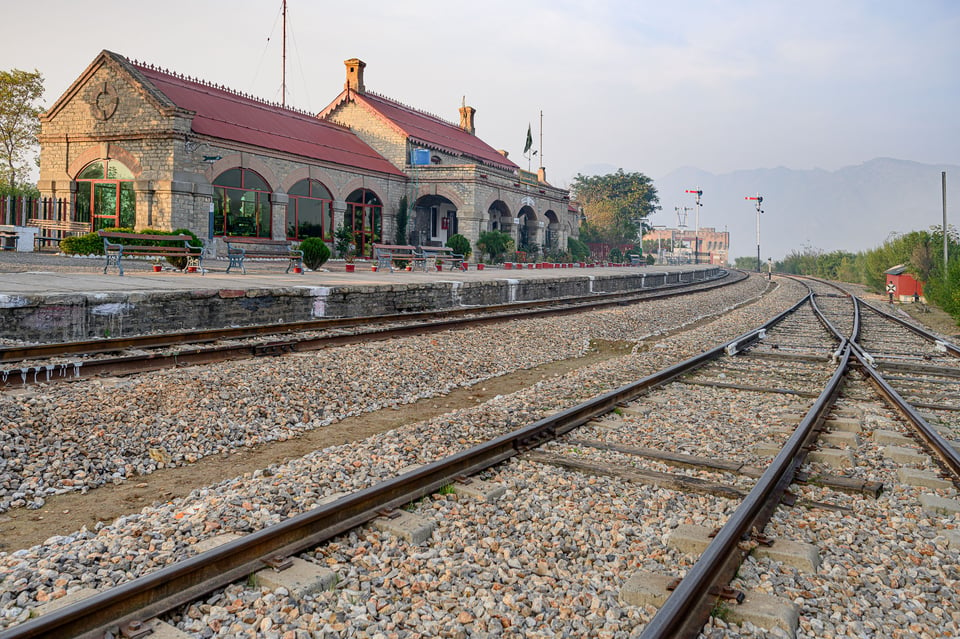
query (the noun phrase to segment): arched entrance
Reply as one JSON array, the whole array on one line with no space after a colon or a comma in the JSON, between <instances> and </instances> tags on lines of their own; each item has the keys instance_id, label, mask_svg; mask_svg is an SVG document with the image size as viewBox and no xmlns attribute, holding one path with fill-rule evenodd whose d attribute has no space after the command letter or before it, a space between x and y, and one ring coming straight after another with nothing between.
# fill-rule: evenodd
<instances>
[{"instance_id":1,"label":"arched entrance","mask_svg":"<svg viewBox=\"0 0 960 639\"><path fill-rule=\"evenodd\" d=\"M552 210L547 210L544 215L546 222L544 238L544 245L543 249L545 253L549 253L559 251L566 250L566 246L561 246L560 227L560 223L556 213Z\"/></svg>"},{"instance_id":2,"label":"arched entrance","mask_svg":"<svg viewBox=\"0 0 960 639\"><path fill-rule=\"evenodd\" d=\"M426 195L417 199L414 208L415 212L411 234L411 243L426 246L443 246L449 237L458 233L458 221L456 213L456 206L448 199L439 195Z\"/></svg>"},{"instance_id":3,"label":"arched entrance","mask_svg":"<svg viewBox=\"0 0 960 639\"><path fill-rule=\"evenodd\" d=\"M76 176L77 192L75 208L75 221L91 223L93 230L114 227L134 228L136 221L136 200L133 185L133 174L126 165L114 159L93 161L84 167Z\"/></svg>"},{"instance_id":4,"label":"arched entrance","mask_svg":"<svg viewBox=\"0 0 960 639\"><path fill-rule=\"evenodd\" d=\"M363 256L370 256L372 252L372 244L379 242L382 236L382 202L377 194L370 190L363 188L353 192L346 200L347 207L344 214L344 226L352 231L357 254Z\"/></svg>"},{"instance_id":5,"label":"arched entrance","mask_svg":"<svg viewBox=\"0 0 960 639\"><path fill-rule=\"evenodd\" d=\"M535 255L539 253L541 248L538 242L538 235L539 225L536 214L532 208L528 205L522 207L518 213L519 223L517 242L517 247L518 251L523 251L531 255Z\"/></svg>"},{"instance_id":6,"label":"arched entrance","mask_svg":"<svg viewBox=\"0 0 960 639\"><path fill-rule=\"evenodd\" d=\"M488 223L487 230L492 231L498 231L510 233L513 226L513 219L505 202L501 200L496 200L490 206L487 211L488 217Z\"/></svg>"}]
</instances>

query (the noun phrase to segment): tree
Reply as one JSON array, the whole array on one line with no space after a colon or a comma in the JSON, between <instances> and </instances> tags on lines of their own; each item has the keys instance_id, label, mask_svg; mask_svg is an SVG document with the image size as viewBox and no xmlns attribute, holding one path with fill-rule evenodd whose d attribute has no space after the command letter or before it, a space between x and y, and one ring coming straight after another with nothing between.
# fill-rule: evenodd
<instances>
[{"instance_id":1,"label":"tree","mask_svg":"<svg viewBox=\"0 0 960 639\"><path fill-rule=\"evenodd\" d=\"M583 205L586 218L581 234L583 240L620 244L640 241L645 230L649 227L645 219L658 209L659 199L652 180L641 173L625 173L621 167L616 173L596 176L586 176L579 174L574 178L571 189L576 199Z\"/></svg>"},{"instance_id":2,"label":"tree","mask_svg":"<svg viewBox=\"0 0 960 639\"><path fill-rule=\"evenodd\" d=\"M481 255L481 259L484 254L489 255L491 262L496 263L502 260L504 254L513 250L514 240L509 234L499 231L484 231L480 233L477 243L477 247Z\"/></svg>"},{"instance_id":3,"label":"tree","mask_svg":"<svg viewBox=\"0 0 960 639\"><path fill-rule=\"evenodd\" d=\"M43 78L39 71L28 72L17 69L10 71L0 71L0 152L4 166L0 171L0 185L13 190L24 181L29 153L36 148L40 127L39 116L43 111L35 103L43 95Z\"/></svg>"},{"instance_id":4,"label":"tree","mask_svg":"<svg viewBox=\"0 0 960 639\"><path fill-rule=\"evenodd\" d=\"M399 245L403 245L407 244L407 228L409 217L408 197L404 194L399 202L396 218L395 242Z\"/></svg>"}]
</instances>

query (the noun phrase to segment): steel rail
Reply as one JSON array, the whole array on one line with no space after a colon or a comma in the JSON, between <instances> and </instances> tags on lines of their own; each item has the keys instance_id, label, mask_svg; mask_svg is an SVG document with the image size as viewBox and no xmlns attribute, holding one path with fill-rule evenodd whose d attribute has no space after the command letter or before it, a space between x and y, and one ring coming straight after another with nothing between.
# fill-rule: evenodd
<instances>
[{"instance_id":1,"label":"steel rail","mask_svg":"<svg viewBox=\"0 0 960 639\"><path fill-rule=\"evenodd\" d=\"M603 414L724 354L745 348L762 338L765 330L779 322L809 299L805 298L756 329L641 379L486 442L380 483L203 553L1 632L0 639L56 638L71 637L95 639L115 627L161 614L244 577L266 566L266 560L299 552L381 515L385 509L397 507L419 498L455 481L458 477L483 470L574 429Z\"/></svg>"},{"instance_id":2,"label":"steel rail","mask_svg":"<svg viewBox=\"0 0 960 639\"><path fill-rule=\"evenodd\" d=\"M75 354L95 354L134 348L158 348L190 343L204 343L230 339L244 339L269 335L348 328L395 322L405 322L442 317L454 317L485 312L504 312L553 306L579 306L584 308L629 302L633 300L655 299L665 297L710 283L714 284L710 288L731 285L748 277L744 272L724 270L722 276L663 285L654 288L623 292L595 293L584 302L584 297L566 297L554 299L437 310L359 317L327 318L285 323L195 330L155 335L145 335L19 346L0 346L0 363L11 363L31 359L38 359Z\"/></svg>"},{"instance_id":3,"label":"steel rail","mask_svg":"<svg viewBox=\"0 0 960 639\"><path fill-rule=\"evenodd\" d=\"M850 350L847 346L834 373L815 403L776 457L694 565L688 571L680 583L644 629L640 639L692 638L698 636L709 617L722 588L728 584L748 551L741 547L741 542L749 538L754 531L762 531L774 512L806 455L806 448L838 394L850 359Z\"/></svg>"},{"instance_id":4,"label":"steel rail","mask_svg":"<svg viewBox=\"0 0 960 639\"><path fill-rule=\"evenodd\" d=\"M563 306L539 304L537 308L518 309L511 307L511 311L464 317L462 315L476 313L477 309L456 310L453 318L426 322L412 323L413 315L396 315L367 318L357 324L404 322L403 326L389 326L348 334L302 337L266 342L221 345L208 348L184 349L169 353L157 353L54 364L0 370L0 390L18 385L47 382L74 381L105 374L120 375L261 356L308 351L348 344L498 323L513 319L566 315L593 309L685 295L702 289L685 289L658 290L639 296L633 291L626 300L621 295L616 299L592 300ZM201 337L203 343L217 339L205 332L190 332L184 335ZM742 280L744 276L726 282L713 280L716 287L729 285ZM324 328L348 326L344 320L334 320ZM446 314L435 312L415 314L424 318ZM322 320L298 324L311 326L313 331ZM231 329L216 329L210 333L227 334ZM159 339L165 336L147 336L147 339ZM135 338L119 338L118 341L130 341ZM256 329L277 328L273 325Z\"/></svg>"},{"instance_id":5,"label":"steel rail","mask_svg":"<svg viewBox=\"0 0 960 639\"><path fill-rule=\"evenodd\" d=\"M945 350L952 355L956 357L960 357L960 347L951 343L927 330L892 314L864 300L857 298L860 303L886 318L904 327L918 335L937 344L942 344Z\"/></svg>"}]
</instances>

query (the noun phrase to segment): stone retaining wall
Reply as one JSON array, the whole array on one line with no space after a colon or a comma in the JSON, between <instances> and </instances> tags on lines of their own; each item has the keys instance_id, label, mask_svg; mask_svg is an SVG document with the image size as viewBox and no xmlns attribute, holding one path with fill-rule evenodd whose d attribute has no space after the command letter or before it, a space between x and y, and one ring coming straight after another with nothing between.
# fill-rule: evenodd
<instances>
[{"instance_id":1,"label":"stone retaining wall","mask_svg":"<svg viewBox=\"0 0 960 639\"><path fill-rule=\"evenodd\" d=\"M0 295L0 334L6 338L31 342L60 342L135 335L175 330L198 329L303 321L328 317L370 316L436 310L458 307L588 296L598 293L630 291L676 283L680 278L701 280L721 274L719 267L700 270L669 273L639 273L624 275L579 275L566 278L502 279L466 282L452 280L427 283L385 285L265 288L244 290L222 289L120 293L58 294L30 296Z\"/></svg>"}]
</instances>

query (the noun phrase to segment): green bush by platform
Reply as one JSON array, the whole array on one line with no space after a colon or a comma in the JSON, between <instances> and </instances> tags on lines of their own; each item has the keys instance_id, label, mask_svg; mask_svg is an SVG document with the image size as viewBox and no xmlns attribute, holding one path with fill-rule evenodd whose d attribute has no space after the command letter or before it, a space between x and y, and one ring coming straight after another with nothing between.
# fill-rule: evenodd
<instances>
[{"instance_id":1,"label":"green bush by platform","mask_svg":"<svg viewBox=\"0 0 960 639\"><path fill-rule=\"evenodd\" d=\"M299 249L303 251L303 261L305 266L312 271L316 271L330 258L331 252L328 246L319 237L313 237L305 239L299 246Z\"/></svg>"},{"instance_id":2,"label":"green bush by platform","mask_svg":"<svg viewBox=\"0 0 960 639\"><path fill-rule=\"evenodd\" d=\"M453 234L447 241L445 245L453 250L453 252L463 255L464 259L468 259L472 252L471 246L469 240L464 236L460 234Z\"/></svg>"}]
</instances>

